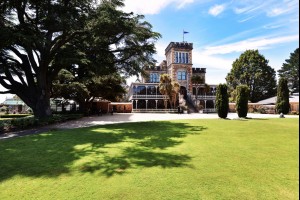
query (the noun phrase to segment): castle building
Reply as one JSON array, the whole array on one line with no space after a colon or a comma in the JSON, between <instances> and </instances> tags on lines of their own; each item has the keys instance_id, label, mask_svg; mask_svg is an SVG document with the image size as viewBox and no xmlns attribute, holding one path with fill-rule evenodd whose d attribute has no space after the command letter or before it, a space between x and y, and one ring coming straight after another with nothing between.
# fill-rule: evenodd
<instances>
[{"instance_id":1,"label":"castle building","mask_svg":"<svg viewBox=\"0 0 300 200\"><path fill-rule=\"evenodd\" d=\"M165 50L166 60L162 61L158 66L145 67L145 71L147 75L142 77L142 80L131 84L129 92L130 99L133 105L133 112L162 112L166 111L172 112L172 111L176 112L178 110L176 109L171 110L169 104L166 109L168 98L159 92L159 88L160 76L163 74L168 74L171 78L173 80L178 82L180 86L180 97L185 99L189 106L190 107L196 110L200 107L206 109L206 112L215 112L215 96L216 86L212 85L208 86L205 81L206 68L193 68L193 43L179 42L171 42ZM193 76L197 76L201 77L202 82L197 84L192 81Z\"/></svg>"}]
</instances>

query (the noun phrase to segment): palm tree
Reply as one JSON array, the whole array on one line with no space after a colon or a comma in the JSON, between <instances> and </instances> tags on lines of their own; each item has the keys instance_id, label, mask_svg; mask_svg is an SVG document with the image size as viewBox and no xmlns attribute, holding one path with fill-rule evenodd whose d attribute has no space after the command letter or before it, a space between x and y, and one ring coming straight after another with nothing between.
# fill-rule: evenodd
<instances>
[{"instance_id":1,"label":"palm tree","mask_svg":"<svg viewBox=\"0 0 300 200\"><path fill-rule=\"evenodd\" d=\"M167 74L162 74L160 77L159 90L162 95L165 95L165 99L167 96L169 99L170 106L173 107L173 104L175 108L175 106L177 98L177 95L179 91L180 87L179 83L174 81L172 81L171 77ZM165 108L167 108L167 106L165 103ZM166 103L166 98L165 101Z\"/></svg>"},{"instance_id":2,"label":"palm tree","mask_svg":"<svg viewBox=\"0 0 300 200\"><path fill-rule=\"evenodd\" d=\"M178 82L174 81L172 83L172 97L174 108L176 107L176 103L178 94L180 90L180 84Z\"/></svg>"}]
</instances>

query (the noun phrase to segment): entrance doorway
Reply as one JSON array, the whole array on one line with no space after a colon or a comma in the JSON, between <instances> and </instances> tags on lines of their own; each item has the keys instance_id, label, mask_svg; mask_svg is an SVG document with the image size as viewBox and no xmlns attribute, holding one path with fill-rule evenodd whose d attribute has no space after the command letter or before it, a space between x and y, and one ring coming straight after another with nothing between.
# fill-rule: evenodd
<instances>
[{"instance_id":1,"label":"entrance doorway","mask_svg":"<svg viewBox=\"0 0 300 200\"><path fill-rule=\"evenodd\" d=\"M183 95L183 96L186 101L187 97L187 91L186 87L182 86L180 88L180 94Z\"/></svg>"}]
</instances>

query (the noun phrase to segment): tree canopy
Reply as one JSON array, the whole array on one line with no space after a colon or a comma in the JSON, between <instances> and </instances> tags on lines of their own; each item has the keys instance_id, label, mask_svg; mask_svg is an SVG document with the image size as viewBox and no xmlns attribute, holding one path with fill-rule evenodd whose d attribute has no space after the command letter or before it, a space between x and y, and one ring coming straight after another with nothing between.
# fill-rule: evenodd
<instances>
[{"instance_id":1,"label":"tree canopy","mask_svg":"<svg viewBox=\"0 0 300 200\"><path fill-rule=\"evenodd\" d=\"M240 85L246 85L250 88L250 93L249 100L252 102L257 102L264 99L272 97L276 95L276 74L275 70L268 65L268 60L256 50L247 50L237 59L233 62L231 71L228 74L226 78L227 83L231 91L235 91L236 87Z\"/></svg>"},{"instance_id":2,"label":"tree canopy","mask_svg":"<svg viewBox=\"0 0 300 200\"><path fill-rule=\"evenodd\" d=\"M61 69L68 69L75 77L82 78L96 77L117 73L125 76L136 75L141 71L141 66L154 62L152 56L155 52L154 43L161 35L152 31L152 25L142 20L143 16L124 12L117 8L124 5L122 0L102 0L97 6L94 0L59 1L53 0L5 0L0 2L0 84L7 89L0 93L10 93L18 95L33 111L36 117L45 117L51 115L50 104L50 98L52 87L52 82L57 76Z\"/></svg>"},{"instance_id":3,"label":"tree canopy","mask_svg":"<svg viewBox=\"0 0 300 200\"><path fill-rule=\"evenodd\" d=\"M284 62L280 70L278 70L279 76L279 77L287 79L288 83L289 90L292 92L299 92L299 48L297 48L294 52L290 54L290 58L285 60L285 64Z\"/></svg>"}]
</instances>

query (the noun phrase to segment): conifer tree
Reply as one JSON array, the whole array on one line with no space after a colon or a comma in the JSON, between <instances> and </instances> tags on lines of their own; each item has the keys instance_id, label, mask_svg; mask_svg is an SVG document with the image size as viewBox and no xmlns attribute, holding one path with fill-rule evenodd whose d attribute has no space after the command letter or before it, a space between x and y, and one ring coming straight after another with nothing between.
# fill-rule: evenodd
<instances>
[{"instance_id":1,"label":"conifer tree","mask_svg":"<svg viewBox=\"0 0 300 200\"><path fill-rule=\"evenodd\" d=\"M226 84L219 84L218 88L217 86L216 99L216 107L218 115L221 118L227 118L228 113L229 109L229 99L228 95L227 86Z\"/></svg>"},{"instance_id":2,"label":"conifer tree","mask_svg":"<svg viewBox=\"0 0 300 200\"><path fill-rule=\"evenodd\" d=\"M277 92L277 96L276 107L277 113L281 113L285 114L289 113L290 108L289 101L289 95L288 82L286 78L280 78L279 81Z\"/></svg>"},{"instance_id":3,"label":"conifer tree","mask_svg":"<svg viewBox=\"0 0 300 200\"><path fill-rule=\"evenodd\" d=\"M248 86L246 85L241 85L237 87L237 94L236 107L237 113L240 118L244 118L247 117L248 109L249 93L250 91Z\"/></svg>"}]
</instances>

